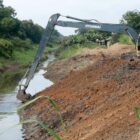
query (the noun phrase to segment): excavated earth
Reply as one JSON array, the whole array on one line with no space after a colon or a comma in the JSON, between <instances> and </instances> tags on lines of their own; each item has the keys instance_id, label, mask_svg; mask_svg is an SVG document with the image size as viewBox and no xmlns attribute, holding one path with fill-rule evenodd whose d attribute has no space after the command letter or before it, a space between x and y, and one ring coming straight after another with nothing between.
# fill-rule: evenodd
<instances>
[{"instance_id":1,"label":"excavated earth","mask_svg":"<svg viewBox=\"0 0 140 140\"><path fill-rule=\"evenodd\" d=\"M56 78L57 83L52 86L37 94L36 96L48 96L55 100L60 108L63 120L65 125L65 129L61 126L61 122L58 113L49 103L46 98L42 98L37 101L25 109L21 111L22 116L21 119L29 119L36 118L42 122L47 123L49 127L53 129L63 140L140 140L140 121L136 116L134 112L135 107L140 107L140 59L134 58L134 53L130 46L117 45L107 49L84 50L85 52L77 57L76 62L84 56L89 56L90 61L94 61L86 67L79 69L75 71L74 70L65 72L65 77L59 78L64 80L59 80ZM53 140L54 138L44 130L40 128L38 124L33 123L33 124L24 125L25 130L24 134L26 140ZM64 62L66 65L60 65L61 69L65 69L69 63ZM63 61L74 61L69 59ZM55 66L58 62L54 62L56 64L50 64ZM61 71L57 70L58 74ZM75 63L73 62L72 67Z\"/></svg>"},{"instance_id":2,"label":"excavated earth","mask_svg":"<svg viewBox=\"0 0 140 140\"><path fill-rule=\"evenodd\" d=\"M101 59L105 56L106 57L120 57L122 54L127 53L133 52L133 50L134 46L129 45L129 46L117 44L116 44L106 49L97 48L93 49L85 49L81 52L78 54L77 54L71 58L62 60L57 60L49 64L48 68L47 66L47 71L45 75L44 76L52 81L56 83L56 82L61 80L67 77L70 73L74 71L78 71L85 68L90 65L94 64L97 60Z\"/></svg>"}]
</instances>

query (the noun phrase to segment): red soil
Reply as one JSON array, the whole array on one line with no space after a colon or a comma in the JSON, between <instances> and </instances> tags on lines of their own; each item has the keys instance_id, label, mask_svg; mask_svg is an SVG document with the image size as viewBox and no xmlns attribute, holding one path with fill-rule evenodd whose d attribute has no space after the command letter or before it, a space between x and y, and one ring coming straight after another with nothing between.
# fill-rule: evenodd
<instances>
[{"instance_id":1,"label":"red soil","mask_svg":"<svg viewBox=\"0 0 140 140\"><path fill-rule=\"evenodd\" d=\"M51 87L41 92L37 95L49 96L56 101L59 106L61 110L63 119L66 126L66 130L63 130L60 123L60 120L56 111L51 107L46 99L41 99L26 109L24 113L29 117L36 116L44 122L48 123L49 127L53 128L57 133L61 136L62 140L139 140L140 138L139 136L140 122L136 117L134 113L134 108L140 106L140 60L136 59L132 59L131 54L125 54L120 57L113 58L109 57L102 57L92 65L80 71L72 72L63 80L58 82ZM39 126L32 125L32 129L28 129L31 127L26 125L26 139L34 140L38 140L55 139L49 136L46 132L38 127Z\"/></svg>"}]
</instances>

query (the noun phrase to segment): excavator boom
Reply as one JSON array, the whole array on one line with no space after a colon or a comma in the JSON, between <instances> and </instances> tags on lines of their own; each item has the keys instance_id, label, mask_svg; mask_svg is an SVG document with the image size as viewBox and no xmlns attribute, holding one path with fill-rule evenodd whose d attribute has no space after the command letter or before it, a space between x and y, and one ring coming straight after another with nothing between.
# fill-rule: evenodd
<instances>
[{"instance_id":1,"label":"excavator boom","mask_svg":"<svg viewBox=\"0 0 140 140\"><path fill-rule=\"evenodd\" d=\"M76 21L62 21L57 19L62 15L58 14L55 14L51 16L49 20L44 33L42 37L40 42L39 47L36 54L34 59L29 70L25 76L26 78L26 80L24 84L20 84L19 87L19 89L17 97L18 99L24 102L24 101L28 100L31 96L27 94L26 95L26 90L30 82L33 77L39 63L41 57L45 49L46 45L51 37L53 31L56 25L59 26L63 27L80 28L78 29L92 28L100 31L104 31L118 33L126 33L130 36L132 40L137 46L137 50L139 55L140 55L140 39L138 33L132 28L126 25L122 24L111 24L105 23L93 22L90 20L85 20L69 16L64 16L69 19L76 20ZM76 22L77 20L79 22Z\"/></svg>"}]
</instances>

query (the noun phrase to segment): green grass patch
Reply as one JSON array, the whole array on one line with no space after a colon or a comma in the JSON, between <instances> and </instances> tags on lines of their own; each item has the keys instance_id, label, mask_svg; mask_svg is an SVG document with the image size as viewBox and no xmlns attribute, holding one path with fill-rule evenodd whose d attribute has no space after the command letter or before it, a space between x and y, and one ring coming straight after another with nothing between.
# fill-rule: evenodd
<instances>
[{"instance_id":1,"label":"green grass patch","mask_svg":"<svg viewBox=\"0 0 140 140\"><path fill-rule=\"evenodd\" d=\"M140 120L140 107L135 107L134 112L137 118Z\"/></svg>"},{"instance_id":2,"label":"green grass patch","mask_svg":"<svg viewBox=\"0 0 140 140\"><path fill-rule=\"evenodd\" d=\"M0 58L0 68L5 72L0 73L0 91L3 92L7 92L14 89L20 80L21 78L24 74L28 65L31 64L31 63L34 58L35 54L37 50L37 48L38 47L34 46L30 49L16 49L13 51L13 55L11 59ZM13 68L11 67L15 67L16 65L16 68Z\"/></svg>"},{"instance_id":3,"label":"green grass patch","mask_svg":"<svg viewBox=\"0 0 140 140\"><path fill-rule=\"evenodd\" d=\"M6 92L14 89L19 81L21 79L25 72L27 67L31 64L35 56L39 46L37 45L33 45L30 49L20 48L18 48L14 49L12 58L10 59L6 59L2 57L0 59L0 69L5 72L0 73L0 91L2 92ZM54 48L56 49L56 47L53 47L54 46L50 47L46 47L46 48L44 52L42 58L41 56L41 61L45 61L47 59L47 55L49 52L54 50ZM13 70L11 69L10 71L10 67L14 67L14 66L18 67Z\"/></svg>"},{"instance_id":4,"label":"green grass patch","mask_svg":"<svg viewBox=\"0 0 140 140\"><path fill-rule=\"evenodd\" d=\"M96 44L90 43L85 43L87 44L79 45L80 44L71 46L60 48L57 54L58 59L64 59L72 57L78 53L83 52L81 51L85 48L92 48L90 49L99 48L103 48L106 46L100 46Z\"/></svg>"},{"instance_id":5,"label":"green grass patch","mask_svg":"<svg viewBox=\"0 0 140 140\"><path fill-rule=\"evenodd\" d=\"M131 38L129 38L131 37L125 34L120 34L118 38L118 42L120 42L122 44L133 45L135 43L133 43Z\"/></svg>"},{"instance_id":6,"label":"green grass patch","mask_svg":"<svg viewBox=\"0 0 140 140\"><path fill-rule=\"evenodd\" d=\"M124 34L121 34L119 37L118 41L123 44L125 44L132 45L133 43L131 39L128 35Z\"/></svg>"},{"instance_id":7,"label":"green grass patch","mask_svg":"<svg viewBox=\"0 0 140 140\"><path fill-rule=\"evenodd\" d=\"M11 90L14 90L15 87L18 83L22 76L25 72L25 69L18 68L16 71L9 71L4 73L0 75L0 91L3 92L7 92Z\"/></svg>"},{"instance_id":8,"label":"green grass patch","mask_svg":"<svg viewBox=\"0 0 140 140\"><path fill-rule=\"evenodd\" d=\"M36 50L37 52L37 48L35 45L32 49L24 50L25 49L15 50L13 55L14 57L14 62L15 62L21 65L25 65L30 64L33 60L35 56Z\"/></svg>"},{"instance_id":9,"label":"green grass patch","mask_svg":"<svg viewBox=\"0 0 140 140\"><path fill-rule=\"evenodd\" d=\"M58 55L58 59L62 59L69 58L73 56L77 53L81 51L82 51L82 47L81 47L78 45L73 45L75 46L66 47L68 48L63 48L60 50L59 51L60 53Z\"/></svg>"},{"instance_id":10,"label":"green grass patch","mask_svg":"<svg viewBox=\"0 0 140 140\"><path fill-rule=\"evenodd\" d=\"M86 43L80 46L83 48L89 48L93 49L98 48L106 48L106 46L104 45L97 45L99 44L88 42L90 43Z\"/></svg>"},{"instance_id":11,"label":"green grass patch","mask_svg":"<svg viewBox=\"0 0 140 140\"><path fill-rule=\"evenodd\" d=\"M60 44L52 43L50 43L46 46L45 53L49 54L47 53L55 53L60 46Z\"/></svg>"}]
</instances>

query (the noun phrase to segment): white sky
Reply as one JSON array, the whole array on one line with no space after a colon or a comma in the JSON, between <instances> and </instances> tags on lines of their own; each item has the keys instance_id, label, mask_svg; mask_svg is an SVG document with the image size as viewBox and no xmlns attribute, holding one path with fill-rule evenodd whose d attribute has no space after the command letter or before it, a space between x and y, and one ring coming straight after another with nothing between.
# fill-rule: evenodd
<instances>
[{"instance_id":1,"label":"white sky","mask_svg":"<svg viewBox=\"0 0 140 140\"><path fill-rule=\"evenodd\" d=\"M25 19L32 19L34 22L39 24L45 27L50 16L55 13L60 13L64 15L69 15L75 17L86 19L96 19L100 21L101 22L114 23L118 23L124 13L129 10L133 10L135 9L140 10L140 0L4 0L4 4L7 6L11 6L15 9L17 13L17 17L22 20ZM59 31L64 34L67 35L73 32L73 30L61 28L59 26Z\"/></svg>"}]
</instances>

